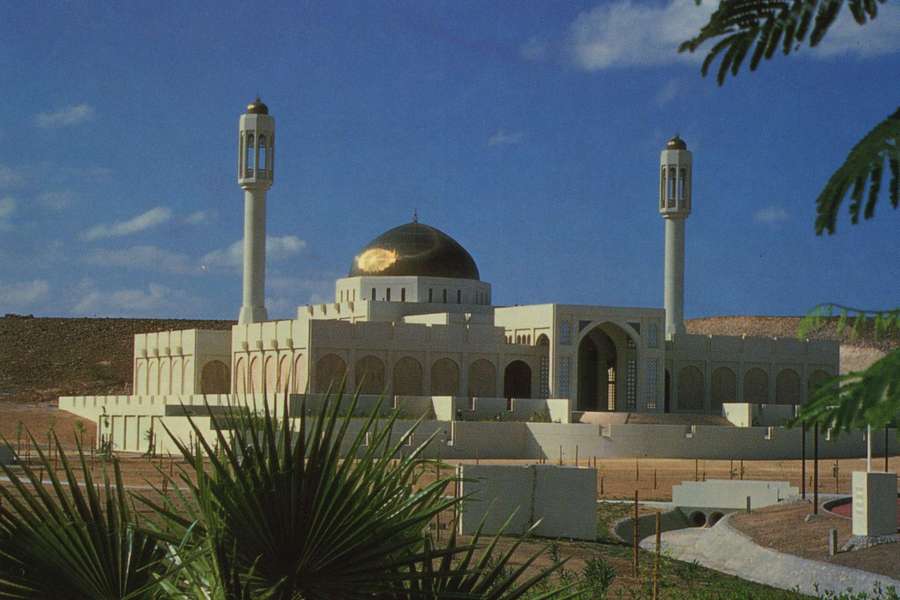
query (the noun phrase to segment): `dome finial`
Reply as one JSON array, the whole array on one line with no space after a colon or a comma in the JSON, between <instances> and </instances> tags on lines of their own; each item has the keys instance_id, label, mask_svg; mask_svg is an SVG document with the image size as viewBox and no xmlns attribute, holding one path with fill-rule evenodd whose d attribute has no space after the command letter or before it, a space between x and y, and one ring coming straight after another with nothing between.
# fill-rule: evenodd
<instances>
[{"instance_id":1,"label":"dome finial","mask_svg":"<svg viewBox=\"0 0 900 600\"><path fill-rule=\"evenodd\" d=\"M412 221L414 223L418 223L418 215L417 208L414 208L413 216Z\"/></svg>"},{"instance_id":2,"label":"dome finial","mask_svg":"<svg viewBox=\"0 0 900 600\"><path fill-rule=\"evenodd\" d=\"M269 111L267 105L261 101L260 96L257 94L254 101L247 105L247 114L262 114L267 115Z\"/></svg>"},{"instance_id":3,"label":"dome finial","mask_svg":"<svg viewBox=\"0 0 900 600\"><path fill-rule=\"evenodd\" d=\"M680 136L680 134L676 132L675 136L667 141L666 145L666 149L671 150L687 150L687 146L684 140Z\"/></svg>"}]
</instances>

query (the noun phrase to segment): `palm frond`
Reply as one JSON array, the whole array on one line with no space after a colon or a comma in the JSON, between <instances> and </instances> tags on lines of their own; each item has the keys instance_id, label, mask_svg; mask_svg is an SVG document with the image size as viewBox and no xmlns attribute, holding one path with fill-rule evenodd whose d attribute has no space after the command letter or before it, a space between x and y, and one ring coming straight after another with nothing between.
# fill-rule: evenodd
<instances>
[{"instance_id":1,"label":"palm frond","mask_svg":"<svg viewBox=\"0 0 900 600\"><path fill-rule=\"evenodd\" d=\"M29 431L28 436L38 459L39 471L26 464L21 465L21 474L8 465L0 464L11 485L0 487L0 589L0 595L11 598L108 599L154 598L158 581L172 575L175 571L164 563L165 553L163 545L153 533L139 526L126 501L127 496L118 462L113 460L114 480L104 471L102 485L94 482L89 465L78 441L77 454L83 476L79 480L56 435L52 433L52 443L61 462L64 479L60 479L52 463Z\"/></svg>"},{"instance_id":2,"label":"palm frond","mask_svg":"<svg viewBox=\"0 0 900 600\"><path fill-rule=\"evenodd\" d=\"M188 465L179 482L196 508L196 515L177 515L178 509L145 499L175 530L184 531L196 521L197 545L205 544L220 580L226 584L238 573L239 585L248 585L247 573L253 572L257 582L249 585L274 590L274 597L287 598L296 593L310 600L321 598L364 598L385 590L395 581L415 576L410 569L425 552L422 531L436 514L453 506L458 500L443 498L443 491L452 478L444 478L416 489L423 446L401 456L406 439L391 434L396 414L376 426L377 407L367 419L352 419L358 399L354 396L345 417L339 418L343 394L342 390L326 400L319 416L295 419L290 416L287 396L280 418L262 401L261 414L249 406L235 405L223 417L209 411L218 453L192 417L190 421L198 445L193 449L176 440ZM299 412L306 415L305 398Z\"/></svg>"},{"instance_id":3,"label":"palm frond","mask_svg":"<svg viewBox=\"0 0 900 600\"><path fill-rule=\"evenodd\" d=\"M679 52L694 52L707 41L717 40L703 62L702 73L706 77L717 58L721 58L716 76L719 85L723 84L728 74L737 75L746 57L750 55L750 70L755 71L763 59L771 59L779 48L785 56L798 49L806 42L812 48L822 42L839 15L845 0L722 0L697 36L680 44ZM878 17L878 5L887 0L848 0L849 9L857 24L863 25Z\"/></svg>"},{"instance_id":4,"label":"palm frond","mask_svg":"<svg viewBox=\"0 0 900 600\"><path fill-rule=\"evenodd\" d=\"M794 423L804 422L808 424L818 423L823 429L836 432L862 430L868 425L878 429L895 422L900 411L900 349L895 349L861 372L854 372L825 381L814 393L810 403L803 406Z\"/></svg>"},{"instance_id":5,"label":"palm frond","mask_svg":"<svg viewBox=\"0 0 900 600\"><path fill-rule=\"evenodd\" d=\"M869 219L874 216L875 207L880 195L883 177L889 171L888 194L890 205L895 209L900 205L900 107L870 132L851 150L843 164L831 177L816 201L817 213L815 226L817 233L834 233L840 207L845 197L849 194L851 201L849 208L851 223L856 224L860 218Z\"/></svg>"}]
</instances>

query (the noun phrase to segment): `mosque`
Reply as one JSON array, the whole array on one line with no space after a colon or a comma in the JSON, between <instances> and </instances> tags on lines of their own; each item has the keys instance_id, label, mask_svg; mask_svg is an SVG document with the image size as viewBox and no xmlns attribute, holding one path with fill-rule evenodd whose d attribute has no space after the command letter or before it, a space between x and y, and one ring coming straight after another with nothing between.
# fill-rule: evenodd
<instances>
[{"instance_id":1,"label":"mosque","mask_svg":"<svg viewBox=\"0 0 900 600\"><path fill-rule=\"evenodd\" d=\"M256 394L275 390L292 394L322 394L346 378L346 385L364 395L384 395L389 398L454 398L464 406L493 399L509 409L515 401L564 401L563 423L587 422L596 413L679 413L722 415L726 406L783 405L787 409L803 403L812 388L838 371L838 343L829 341L696 335L686 333L683 317L685 223L692 210L692 153L680 136L670 139L660 153L658 210L665 224L664 307L644 308L562 304L493 306L491 284L481 280L475 258L447 233L417 220L392 228L365 245L351 260L348 276L336 280L334 302L301 306L291 320L268 320L265 302L266 198L275 178L275 120L258 97L239 119L237 181L244 191L243 296L238 323L229 331L188 330L141 334L135 337L133 394L126 397L67 398L60 406L85 415L115 415L124 406L170 405L195 403L198 396Z\"/></svg>"}]
</instances>

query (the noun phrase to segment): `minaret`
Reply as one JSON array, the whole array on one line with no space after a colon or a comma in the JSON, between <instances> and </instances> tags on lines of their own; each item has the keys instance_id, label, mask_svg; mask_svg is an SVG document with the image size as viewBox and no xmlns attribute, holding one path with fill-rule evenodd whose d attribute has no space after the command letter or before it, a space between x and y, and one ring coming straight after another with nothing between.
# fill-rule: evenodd
<instances>
[{"instance_id":1,"label":"minaret","mask_svg":"<svg viewBox=\"0 0 900 600\"><path fill-rule=\"evenodd\" d=\"M258 98L248 106L245 114L241 115L239 122L239 146L238 183L244 191L243 285L243 298L239 318L239 324L258 322L268 320L265 305L266 200L266 194L274 180L274 139L275 125L274 118L268 114L268 107Z\"/></svg>"},{"instance_id":2,"label":"minaret","mask_svg":"<svg viewBox=\"0 0 900 600\"><path fill-rule=\"evenodd\" d=\"M670 338L674 334L685 334L683 311L684 295L685 219L690 215L691 203L692 155L684 141L677 135L668 141L660 156L660 175L659 210L665 221L664 303L666 317L666 338Z\"/></svg>"}]
</instances>

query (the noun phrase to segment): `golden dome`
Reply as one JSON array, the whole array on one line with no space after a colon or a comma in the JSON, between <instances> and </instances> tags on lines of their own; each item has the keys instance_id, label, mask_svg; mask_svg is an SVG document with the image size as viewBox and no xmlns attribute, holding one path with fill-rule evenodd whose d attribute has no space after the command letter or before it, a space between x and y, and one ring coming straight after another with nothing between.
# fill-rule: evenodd
<instances>
[{"instance_id":1,"label":"golden dome","mask_svg":"<svg viewBox=\"0 0 900 600\"><path fill-rule=\"evenodd\" d=\"M258 95L255 100L251 103L247 105L247 114L260 114L267 115L269 111L267 105L261 101Z\"/></svg>"},{"instance_id":2,"label":"golden dome","mask_svg":"<svg viewBox=\"0 0 900 600\"><path fill-rule=\"evenodd\" d=\"M667 141L666 145L666 149L671 150L687 150L687 146L684 140L680 138L680 136L676 134L674 137Z\"/></svg>"}]
</instances>

